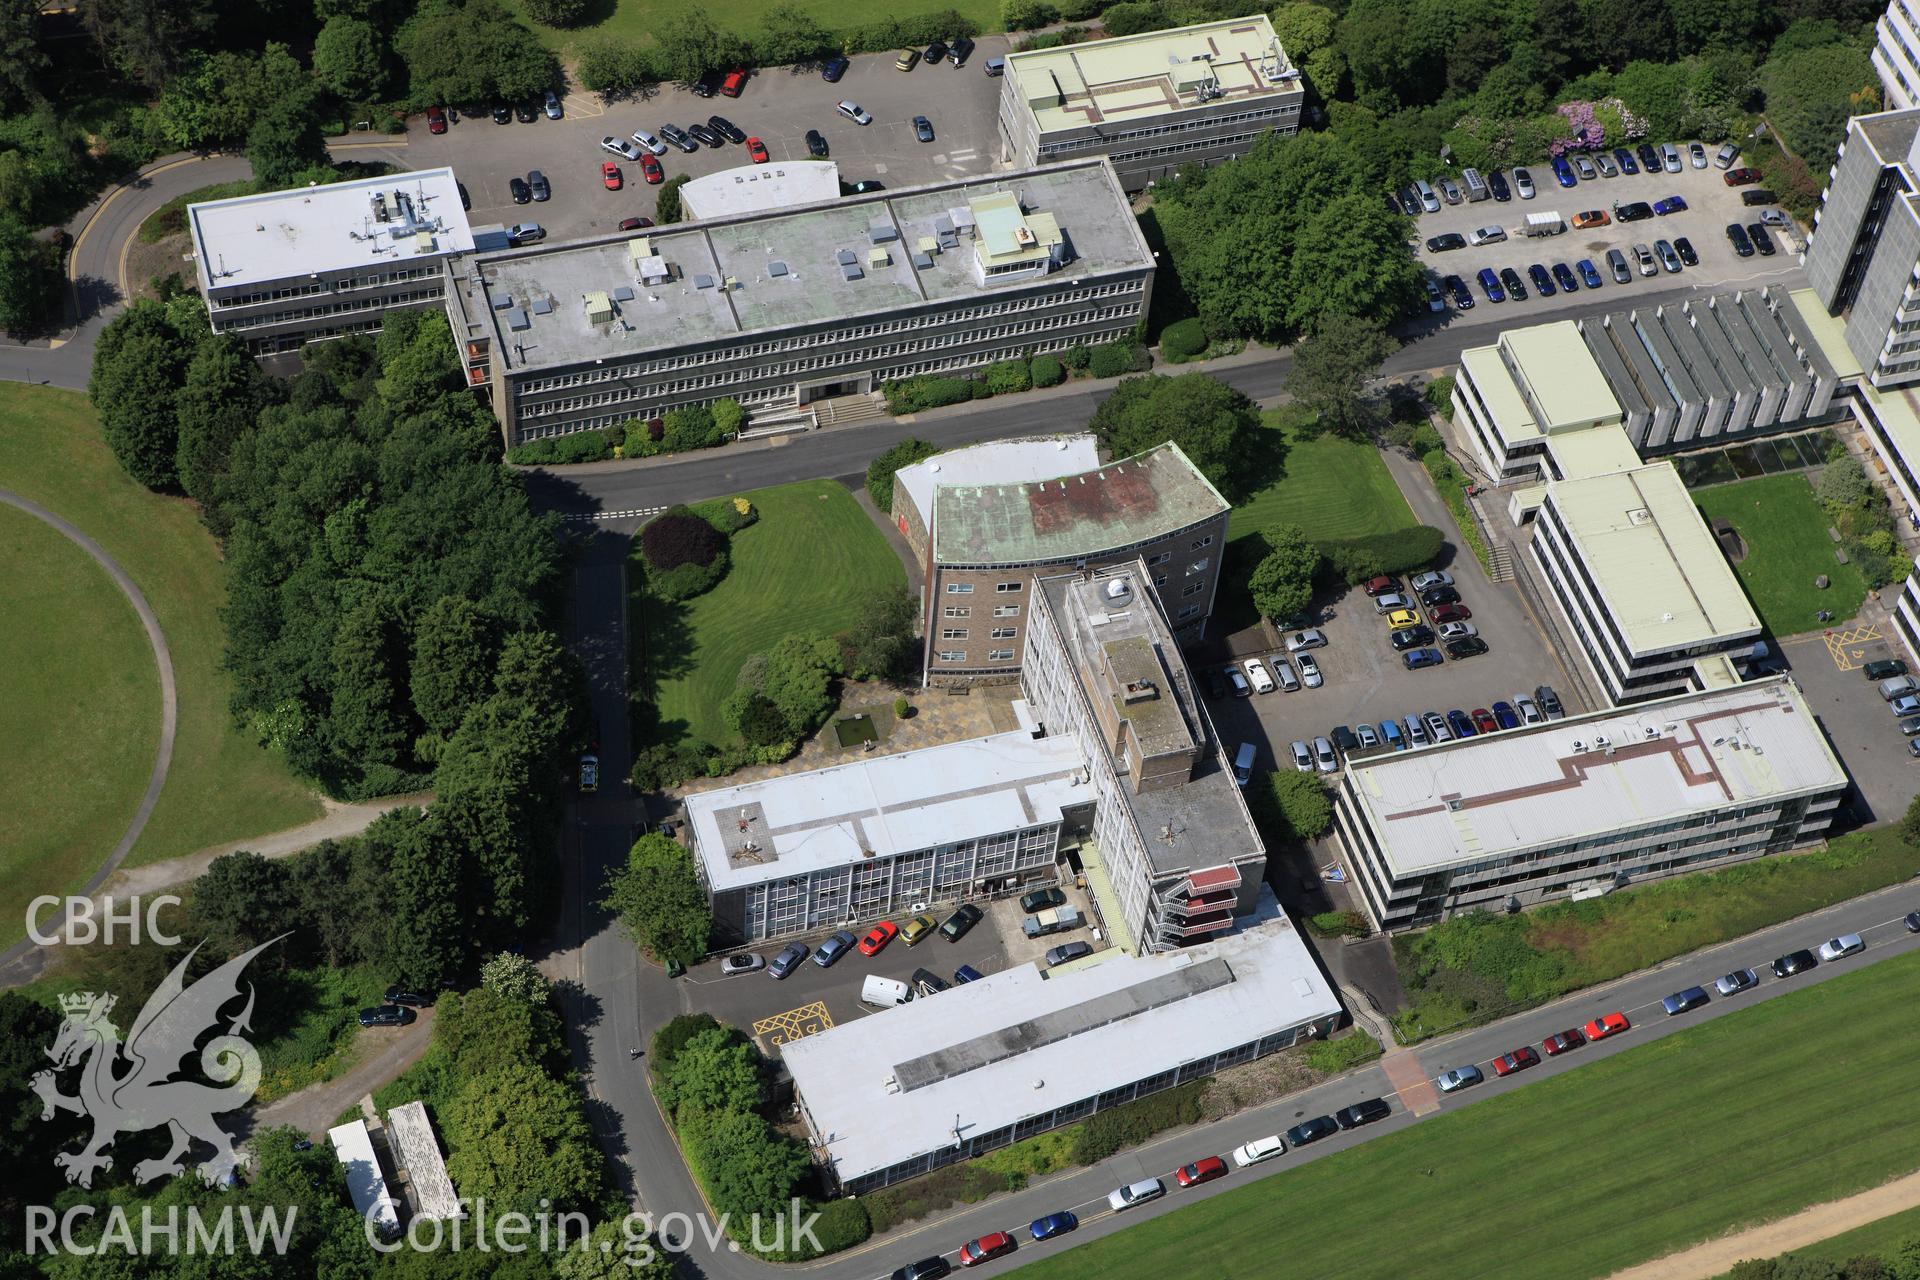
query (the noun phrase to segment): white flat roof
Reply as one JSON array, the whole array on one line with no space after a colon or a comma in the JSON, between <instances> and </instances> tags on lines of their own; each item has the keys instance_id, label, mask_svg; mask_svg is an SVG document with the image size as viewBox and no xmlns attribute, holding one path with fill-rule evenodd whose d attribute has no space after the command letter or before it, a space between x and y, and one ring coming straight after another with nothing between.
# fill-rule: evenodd
<instances>
[{"instance_id":1,"label":"white flat roof","mask_svg":"<svg viewBox=\"0 0 1920 1280\"><path fill-rule=\"evenodd\" d=\"M845 764L693 794L684 803L696 850L713 891L859 862L869 854L887 856L1058 821L1062 806L1092 802L1095 796L1079 746L1070 733L1037 739L1016 731L891 755L859 756Z\"/></svg>"},{"instance_id":2,"label":"white flat roof","mask_svg":"<svg viewBox=\"0 0 1920 1280\"><path fill-rule=\"evenodd\" d=\"M412 259L472 251L473 241L452 168L443 167L356 181L263 193L188 205L188 215L200 280L204 290L225 289L357 267L403 267ZM380 196L388 218L383 223L377 216L373 197Z\"/></svg>"},{"instance_id":3,"label":"white flat roof","mask_svg":"<svg viewBox=\"0 0 1920 1280\"><path fill-rule=\"evenodd\" d=\"M991 441L945 452L895 472L895 485L903 486L925 524L930 519L935 485L985 486L1026 484L1091 470L1099 466L1098 441L1091 434L1083 434Z\"/></svg>"},{"instance_id":4,"label":"white flat roof","mask_svg":"<svg viewBox=\"0 0 1920 1280\"><path fill-rule=\"evenodd\" d=\"M417 1100L390 1109L386 1116L395 1156L406 1175L419 1218L450 1219L465 1216L448 1175L432 1123L422 1102Z\"/></svg>"},{"instance_id":5,"label":"white flat roof","mask_svg":"<svg viewBox=\"0 0 1920 1280\"><path fill-rule=\"evenodd\" d=\"M1629 827L1844 785L1847 776L1794 682L1785 676L1400 753L1350 768L1351 781L1387 864L1396 877L1487 860Z\"/></svg>"},{"instance_id":6,"label":"white flat roof","mask_svg":"<svg viewBox=\"0 0 1920 1280\"><path fill-rule=\"evenodd\" d=\"M956 1114L962 1135L980 1135L1283 1030L1337 1014L1340 1005L1287 918L1278 918L1215 942L1140 958L1109 949L1096 961L1048 973L1029 963L875 1015L782 1045L780 1050L828 1158L845 1182L953 1144Z\"/></svg>"},{"instance_id":7,"label":"white flat roof","mask_svg":"<svg viewBox=\"0 0 1920 1280\"><path fill-rule=\"evenodd\" d=\"M775 210L840 198L839 169L834 161L807 159L764 165L750 164L695 178L681 188L681 197L689 219L704 219Z\"/></svg>"},{"instance_id":8,"label":"white flat roof","mask_svg":"<svg viewBox=\"0 0 1920 1280\"><path fill-rule=\"evenodd\" d=\"M396 1208L380 1169L365 1121L356 1120L330 1129L327 1133L338 1160L344 1167L351 1200L363 1221L371 1221L376 1229L383 1234L397 1231L399 1226Z\"/></svg>"}]
</instances>

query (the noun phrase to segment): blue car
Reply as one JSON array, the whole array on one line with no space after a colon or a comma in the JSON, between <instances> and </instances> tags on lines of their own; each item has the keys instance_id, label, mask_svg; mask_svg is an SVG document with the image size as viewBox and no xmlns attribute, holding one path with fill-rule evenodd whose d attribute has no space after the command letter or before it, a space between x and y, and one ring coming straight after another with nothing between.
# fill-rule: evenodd
<instances>
[{"instance_id":1,"label":"blue car","mask_svg":"<svg viewBox=\"0 0 1920 1280\"><path fill-rule=\"evenodd\" d=\"M1425 647L1408 651L1402 655L1405 668L1410 671L1441 665L1444 660L1438 648Z\"/></svg>"},{"instance_id":2,"label":"blue car","mask_svg":"<svg viewBox=\"0 0 1920 1280\"><path fill-rule=\"evenodd\" d=\"M1626 175L1637 175L1640 171L1632 151L1625 147L1615 148L1613 153L1622 173Z\"/></svg>"},{"instance_id":3,"label":"blue car","mask_svg":"<svg viewBox=\"0 0 1920 1280\"><path fill-rule=\"evenodd\" d=\"M1571 165L1564 157L1557 156L1552 158L1552 165L1557 181L1562 188L1573 188L1577 183L1577 179Z\"/></svg>"},{"instance_id":4,"label":"blue car","mask_svg":"<svg viewBox=\"0 0 1920 1280\"><path fill-rule=\"evenodd\" d=\"M1578 273L1581 280L1588 289L1596 289L1602 286L1602 278L1595 264L1590 259L1581 259L1575 265L1575 269Z\"/></svg>"},{"instance_id":5,"label":"blue car","mask_svg":"<svg viewBox=\"0 0 1920 1280\"><path fill-rule=\"evenodd\" d=\"M1405 734L1397 722L1391 719L1379 723L1379 730L1384 741L1396 751L1403 751L1409 749Z\"/></svg>"},{"instance_id":6,"label":"blue car","mask_svg":"<svg viewBox=\"0 0 1920 1280\"><path fill-rule=\"evenodd\" d=\"M848 58L843 56L835 56L822 65L822 76L824 80L830 83L838 82L849 68L850 62Z\"/></svg>"},{"instance_id":7,"label":"blue car","mask_svg":"<svg viewBox=\"0 0 1920 1280\"><path fill-rule=\"evenodd\" d=\"M1564 263L1555 263L1551 269L1555 281L1561 290L1566 293L1571 293L1578 290L1579 284L1574 275L1572 269Z\"/></svg>"},{"instance_id":8,"label":"blue car","mask_svg":"<svg viewBox=\"0 0 1920 1280\"><path fill-rule=\"evenodd\" d=\"M1033 1240L1046 1240L1077 1229L1078 1221L1076 1215L1070 1212L1062 1211L1034 1220L1030 1225L1030 1230Z\"/></svg>"},{"instance_id":9,"label":"blue car","mask_svg":"<svg viewBox=\"0 0 1920 1280\"><path fill-rule=\"evenodd\" d=\"M821 942L812 957L813 963L822 968L830 967L848 951L854 947L856 940L851 932L841 931L833 934Z\"/></svg>"},{"instance_id":10,"label":"blue car","mask_svg":"<svg viewBox=\"0 0 1920 1280\"><path fill-rule=\"evenodd\" d=\"M1498 276L1491 268L1483 268L1478 273L1478 280L1489 301L1493 303L1505 302L1505 294Z\"/></svg>"},{"instance_id":11,"label":"blue car","mask_svg":"<svg viewBox=\"0 0 1920 1280\"><path fill-rule=\"evenodd\" d=\"M1653 212L1658 216L1663 216L1687 210L1688 206L1683 197L1676 195L1656 201L1653 206Z\"/></svg>"},{"instance_id":12,"label":"blue car","mask_svg":"<svg viewBox=\"0 0 1920 1280\"><path fill-rule=\"evenodd\" d=\"M1521 720L1516 710L1509 702L1503 700L1492 703L1491 710L1501 730L1509 730L1519 728L1521 724Z\"/></svg>"},{"instance_id":13,"label":"blue car","mask_svg":"<svg viewBox=\"0 0 1920 1280\"><path fill-rule=\"evenodd\" d=\"M1552 278L1544 266L1536 263L1529 266L1528 274L1540 296L1544 298L1552 296L1557 292Z\"/></svg>"},{"instance_id":14,"label":"blue car","mask_svg":"<svg viewBox=\"0 0 1920 1280\"><path fill-rule=\"evenodd\" d=\"M1463 710L1455 709L1449 711L1446 717L1449 728L1457 740L1477 736L1477 731L1470 717Z\"/></svg>"},{"instance_id":15,"label":"blue car","mask_svg":"<svg viewBox=\"0 0 1920 1280\"><path fill-rule=\"evenodd\" d=\"M985 976L970 965L963 965L954 972L953 979L956 984L963 984L979 980Z\"/></svg>"}]
</instances>

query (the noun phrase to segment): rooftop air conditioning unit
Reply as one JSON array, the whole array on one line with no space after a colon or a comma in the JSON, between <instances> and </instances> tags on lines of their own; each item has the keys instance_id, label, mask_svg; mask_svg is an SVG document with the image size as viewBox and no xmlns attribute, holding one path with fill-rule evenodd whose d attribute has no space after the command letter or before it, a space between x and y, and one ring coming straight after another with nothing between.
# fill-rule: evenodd
<instances>
[{"instance_id":1,"label":"rooftop air conditioning unit","mask_svg":"<svg viewBox=\"0 0 1920 1280\"><path fill-rule=\"evenodd\" d=\"M1572 749L1575 753L1583 753L1586 749L1586 744L1584 740L1576 739L1571 743Z\"/></svg>"}]
</instances>

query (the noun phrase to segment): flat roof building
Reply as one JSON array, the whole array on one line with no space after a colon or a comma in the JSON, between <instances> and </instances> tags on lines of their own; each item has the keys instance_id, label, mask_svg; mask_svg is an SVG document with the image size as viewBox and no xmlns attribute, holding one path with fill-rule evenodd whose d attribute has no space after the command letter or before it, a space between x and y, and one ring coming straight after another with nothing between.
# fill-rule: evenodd
<instances>
[{"instance_id":1,"label":"flat roof building","mask_svg":"<svg viewBox=\"0 0 1920 1280\"><path fill-rule=\"evenodd\" d=\"M1886 95L1885 101L1889 107L1902 110L1920 106L1920 4L1913 0L1889 0L1886 11L1876 22L1876 45L1870 57Z\"/></svg>"},{"instance_id":2,"label":"flat roof building","mask_svg":"<svg viewBox=\"0 0 1920 1280\"><path fill-rule=\"evenodd\" d=\"M916 559L923 559L928 549L928 526L933 514L935 489L938 485L977 487L1018 486L1092 470L1099 464L1098 442L1090 433L1079 433L989 441L943 452L895 472L891 515Z\"/></svg>"},{"instance_id":3,"label":"flat roof building","mask_svg":"<svg viewBox=\"0 0 1920 1280\"><path fill-rule=\"evenodd\" d=\"M837 200L841 194L838 165L829 160L795 160L766 165L750 164L696 177L679 188L686 220L697 220L783 210L798 206Z\"/></svg>"},{"instance_id":4,"label":"flat roof building","mask_svg":"<svg viewBox=\"0 0 1920 1280\"><path fill-rule=\"evenodd\" d=\"M695 865L713 905L716 927L723 936L749 942L876 918L924 904L998 893L1050 872L1058 856L1062 826L1085 827L1096 795L1086 780L1083 747L1068 734L1041 738L1017 731L891 755L858 757L845 764L691 794L684 802Z\"/></svg>"},{"instance_id":5,"label":"flat roof building","mask_svg":"<svg viewBox=\"0 0 1920 1280\"><path fill-rule=\"evenodd\" d=\"M1290 922L1276 907L1268 923L1178 953L1137 957L1110 950L1097 962L1047 972L1030 963L886 1011L868 1020L785 1042L779 1052L793 1078L815 1156L843 1193L862 1193L951 1164L1184 1082L1197 1080L1334 1029L1341 1007Z\"/></svg>"},{"instance_id":6,"label":"flat roof building","mask_svg":"<svg viewBox=\"0 0 1920 1280\"><path fill-rule=\"evenodd\" d=\"M257 356L295 349L304 343L347 334L378 332L386 310L440 307L446 293L446 264L475 248L452 169L444 167L368 179L270 192L190 204L186 212L198 279L214 333L236 333Z\"/></svg>"},{"instance_id":7,"label":"flat roof building","mask_svg":"<svg viewBox=\"0 0 1920 1280\"><path fill-rule=\"evenodd\" d=\"M1920 382L1920 289L1911 282L1920 258L1920 108L1853 117L1835 162L1803 259L1813 293L1824 310L1844 320L1845 343L1863 367L1868 384L1880 389Z\"/></svg>"},{"instance_id":8,"label":"flat roof building","mask_svg":"<svg viewBox=\"0 0 1920 1280\"><path fill-rule=\"evenodd\" d=\"M1139 191L1190 166L1209 164L1244 154L1263 134L1297 134L1305 82L1281 47L1266 13L1246 17L1007 55L1000 96L999 125L1002 161L1018 168L1100 153L1109 157L1127 191Z\"/></svg>"},{"instance_id":9,"label":"flat roof building","mask_svg":"<svg viewBox=\"0 0 1920 1280\"><path fill-rule=\"evenodd\" d=\"M361 1119L328 1129L328 1138L343 1169L351 1201L360 1219L381 1237L392 1238L400 1231L398 1207L389 1190L367 1123Z\"/></svg>"},{"instance_id":10,"label":"flat roof building","mask_svg":"<svg viewBox=\"0 0 1920 1280\"><path fill-rule=\"evenodd\" d=\"M1597 895L1619 886L1783 851L1818 840L1830 824L1849 779L1792 679L1780 676L1350 763L1335 794L1336 830L1370 915L1383 930L1428 924L1466 911L1513 909L1557 897Z\"/></svg>"},{"instance_id":11,"label":"flat roof building","mask_svg":"<svg viewBox=\"0 0 1920 1280\"><path fill-rule=\"evenodd\" d=\"M422 1102L417 1100L389 1109L386 1118L395 1158L404 1179L402 1189L412 1206L411 1217L446 1220L465 1216L448 1174L433 1125Z\"/></svg>"},{"instance_id":12,"label":"flat roof building","mask_svg":"<svg viewBox=\"0 0 1920 1280\"><path fill-rule=\"evenodd\" d=\"M455 338L463 347L470 382L486 388L508 444L657 416L672 408L730 397L759 412L874 391L885 381L923 373L973 370L997 360L1129 336L1148 304L1154 261L1110 165L1097 158L1029 170L748 213L566 243L547 243L480 254L468 261L447 301Z\"/></svg>"},{"instance_id":13,"label":"flat roof building","mask_svg":"<svg viewBox=\"0 0 1920 1280\"><path fill-rule=\"evenodd\" d=\"M1039 479L969 484L969 479L988 468L987 457L969 458L948 484L945 472L931 473L930 509L920 508L919 477L906 489L896 484L894 514L907 530L924 521L929 531L921 547L925 649L922 678L932 686L1012 680L1025 660L1035 580L1052 573L1144 560L1180 634L1193 637L1203 629L1216 595L1230 506L1176 444L1168 443L1137 455L1072 471L1058 469L1084 460L1090 445L1056 450L1056 466ZM1043 470L1047 451L1016 443L998 471Z\"/></svg>"}]
</instances>

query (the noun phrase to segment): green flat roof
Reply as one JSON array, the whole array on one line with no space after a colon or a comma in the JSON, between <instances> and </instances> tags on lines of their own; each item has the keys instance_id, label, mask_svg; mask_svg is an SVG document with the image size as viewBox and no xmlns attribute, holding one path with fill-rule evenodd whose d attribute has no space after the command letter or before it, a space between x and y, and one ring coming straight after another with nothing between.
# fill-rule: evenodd
<instances>
[{"instance_id":1,"label":"green flat roof","mask_svg":"<svg viewBox=\"0 0 1920 1280\"><path fill-rule=\"evenodd\" d=\"M1255 13L1247 17L1008 55L1006 75L1014 80L1044 134L1112 121L1134 119L1199 106L1195 86L1211 80L1223 93L1216 101L1303 90L1299 74L1282 52L1276 64L1268 55L1279 46L1267 14Z\"/></svg>"},{"instance_id":2,"label":"green flat roof","mask_svg":"<svg viewBox=\"0 0 1920 1280\"><path fill-rule=\"evenodd\" d=\"M1538 438L1542 432L1505 365L1496 346L1467 349L1461 353L1461 364L1493 420L1494 426L1507 446Z\"/></svg>"},{"instance_id":3,"label":"green flat roof","mask_svg":"<svg viewBox=\"0 0 1920 1280\"><path fill-rule=\"evenodd\" d=\"M1229 511L1229 505L1175 444L1170 444L1084 472L1038 482L1008 485L942 485L935 488L932 534L934 562L947 566L1036 564L1079 558L1148 541Z\"/></svg>"},{"instance_id":4,"label":"green flat roof","mask_svg":"<svg viewBox=\"0 0 1920 1280\"><path fill-rule=\"evenodd\" d=\"M1633 652L1642 653L1669 650L1760 631L1760 623L1737 579L1671 463L1661 462L1626 471L1556 482L1549 487L1548 500L1556 507L1606 607Z\"/></svg>"}]
</instances>

